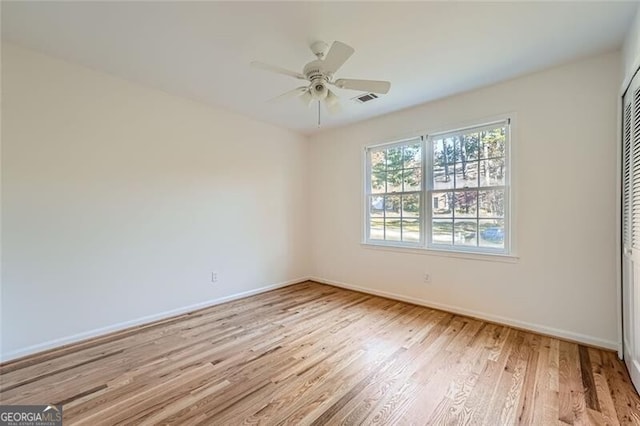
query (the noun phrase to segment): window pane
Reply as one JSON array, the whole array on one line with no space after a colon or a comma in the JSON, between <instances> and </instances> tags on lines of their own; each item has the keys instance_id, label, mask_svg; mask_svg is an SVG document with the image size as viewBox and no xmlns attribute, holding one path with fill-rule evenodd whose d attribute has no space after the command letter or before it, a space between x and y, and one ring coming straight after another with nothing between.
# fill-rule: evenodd
<instances>
[{"instance_id":1,"label":"window pane","mask_svg":"<svg viewBox=\"0 0 640 426\"><path fill-rule=\"evenodd\" d=\"M405 169L403 172L403 176L404 192L417 191L421 190L421 168L415 168L411 169Z\"/></svg>"},{"instance_id":2,"label":"window pane","mask_svg":"<svg viewBox=\"0 0 640 426\"><path fill-rule=\"evenodd\" d=\"M387 166L387 170L393 170L402 169L403 165L403 147L397 147L386 150L386 154Z\"/></svg>"},{"instance_id":3,"label":"window pane","mask_svg":"<svg viewBox=\"0 0 640 426\"><path fill-rule=\"evenodd\" d=\"M401 220L398 218L387 218L385 221L385 240L390 241L401 241Z\"/></svg>"},{"instance_id":4,"label":"window pane","mask_svg":"<svg viewBox=\"0 0 640 426\"><path fill-rule=\"evenodd\" d=\"M455 163L455 187L458 188L473 187L477 187L478 183L478 176L477 172L478 168L478 162L464 162L462 163Z\"/></svg>"},{"instance_id":5,"label":"window pane","mask_svg":"<svg viewBox=\"0 0 640 426\"><path fill-rule=\"evenodd\" d=\"M432 214L434 218L452 217L453 213L453 192L445 192L443 193L432 193L431 202L432 210Z\"/></svg>"},{"instance_id":6,"label":"window pane","mask_svg":"<svg viewBox=\"0 0 640 426\"><path fill-rule=\"evenodd\" d=\"M457 155L456 154L455 144L457 138L453 137L443 139L443 155L442 162L446 164L450 164L456 162Z\"/></svg>"},{"instance_id":7,"label":"window pane","mask_svg":"<svg viewBox=\"0 0 640 426\"><path fill-rule=\"evenodd\" d=\"M473 133L465 134L460 138L459 153L458 161L463 162L468 162L473 161L478 159L479 150L480 144L480 138L479 133L475 132Z\"/></svg>"},{"instance_id":8,"label":"window pane","mask_svg":"<svg viewBox=\"0 0 640 426\"><path fill-rule=\"evenodd\" d=\"M403 207L402 216L405 218L420 218L420 194L413 194L411 195L406 195L402 197L402 201Z\"/></svg>"},{"instance_id":9,"label":"window pane","mask_svg":"<svg viewBox=\"0 0 640 426\"><path fill-rule=\"evenodd\" d=\"M504 157L505 155L506 127L500 127L498 128L481 132L481 148L480 157L485 158Z\"/></svg>"},{"instance_id":10,"label":"window pane","mask_svg":"<svg viewBox=\"0 0 640 426\"><path fill-rule=\"evenodd\" d=\"M380 196L370 196L370 218L380 218L384 217L384 197Z\"/></svg>"},{"instance_id":11,"label":"window pane","mask_svg":"<svg viewBox=\"0 0 640 426\"><path fill-rule=\"evenodd\" d=\"M479 217L496 217L500 218L504 217L504 190L489 190L485 191L479 191Z\"/></svg>"},{"instance_id":12,"label":"window pane","mask_svg":"<svg viewBox=\"0 0 640 426\"><path fill-rule=\"evenodd\" d=\"M455 213L455 217L477 217L477 207L478 191L459 191L454 193Z\"/></svg>"},{"instance_id":13,"label":"window pane","mask_svg":"<svg viewBox=\"0 0 640 426\"><path fill-rule=\"evenodd\" d=\"M422 151L421 144L415 144L404 147L404 168L410 168L421 167L422 159Z\"/></svg>"},{"instance_id":14,"label":"window pane","mask_svg":"<svg viewBox=\"0 0 640 426\"><path fill-rule=\"evenodd\" d=\"M504 239L505 235L504 228L504 220L479 220L479 234L480 238L479 243L479 247L487 247L503 249L504 247Z\"/></svg>"},{"instance_id":15,"label":"window pane","mask_svg":"<svg viewBox=\"0 0 640 426\"><path fill-rule=\"evenodd\" d=\"M403 241L408 242L420 242L420 221L416 219L412 219L408 220L402 220L402 237Z\"/></svg>"},{"instance_id":16,"label":"window pane","mask_svg":"<svg viewBox=\"0 0 640 426\"><path fill-rule=\"evenodd\" d=\"M399 169L400 170L389 170L386 175L387 181L387 192L391 193L394 192L402 192L403 170Z\"/></svg>"},{"instance_id":17,"label":"window pane","mask_svg":"<svg viewBox=\"0 0 640 426\"><path fill-rule=\"evenodd\" d=\"M386 192L386 173L383 171L372 171L371 182L371 193L382 193Z\"/></svg>"},{"instance_id":18,"label":"window pane","mask_svg":"<svg viewBox=\"0 0 640 426\"><path fill-rule=\"evenodd\" d=\"M432 144L431 148L432 150L434 163L438 164L442 164L446 163L444 154L444 150L443 146L444 142L442 139L434 139L433 141L432 139Z\"/></svg>"},{"instance_id":19,"label":"window pane","mask_svg":"<svg viewBox=\"0 0 640 426\"><path fill-rule=\"evenodd\" d=\"M456 162L461 160L461 144L463 143L463 139L462 135L458 136L457 136L450 138L453 142L454 150L454 154L452 157L448 157L448 161L451 162Z\"/></svg>"},{"instance_id":20,"label":"window pane","mask_svg":"<svg viewBox=\"0 0 640 426\"><path fill-rule=\"evenodd\" d=\"M385 199L385 214L387 218L400 218L400 204L401 196L386 196Z\"/></svg>"},{"instance_id":21,"label":"window pane","mask_svg":"<svg viewBox=\"0 0 640 426\"><path fill-rule=\"evenodd\" d=\"M380 240L384 240L384 219L373 219L373 217L370 221L370 229L369 231L370 239Z\"/></svg>"},{"instance_id":22,"label":"window pane","mask_svg":"<svg viewBox=\"0 0 640 426\"><path fill-rule=\"evenodd\" d=\"M454 245L473 246L477 246L477 224L476 220L455 220Z\"/></svg>"},{"instance_id":23,"label":"window pane","mask_svg":"<svg viewBox=\"0 0 640 426\"><path fill-rule=\"evenodd\" d=\"M452 189L454 185L454 166L451 164L435 164L433 168L433 188L436 190L448 189Z\"/></svg>"},{"instance_id":24,"label":"window pane","mask_svg":"<svg viewBox=\"0 0 640 426\"><path fill-rule=\"evenodd\" d=\"M504 179L506 171L505 162L504 158L495 158L497 159L481 160L480 163L480 186L502 186L506 183Z\"/></svg>"},{"instance_id":25,"label":"window pane","mask_svg":"<svg viewBox=\"0 0 640 426\"><path fill-rule=\"evenodd\" d=\"M433 156L434 162L437 162L441 164L450 164L455 162L455 138L447 138L445 139L434 139L432 142Z\"/></svg>"},{"instance_id":26,"label":"window pane","mask_svg":"<svg viewBox=\"0 0 640 426\"><path fill-rule=\"evenodd\" d=\"M386 188L385 184L386 178L386 150L380 151L370 151L371 171L371 193L381 193L386 192Z\"/></svg>"},{"instance_id":27,"label":"window pane","mask_svg":"<svg viewBox=\"0 0 640 426\"><path fill-rule=\"evenodd\" d=\"M370 151L371 170L384 170L386 167L386 150L381 150L379 151Z\"/></svg>"},{"instance_id":28,"label":"window pane","mask_svg":"<svg viewBox=\"0 0 640 426\"><path fill-rule=\"evenodd\" d=\"M453 241L453 221L451 220L434 219L432 222L432 244L441 244L452 245Z\"/></svg>"},{"instance_id":29,"label":"window pane","mask_svg":"<svg viewBox=\"0 0 640 426\"><path fill-rule=\"evenodd\" d=\"M454 149L455 154L454 159L455 162L463 162L472 161L478 158L479 135L476 131L476 133L470 133L462 135L456 136L453 138L454 142L455 150Z\"/></svg>"}]
</instances>

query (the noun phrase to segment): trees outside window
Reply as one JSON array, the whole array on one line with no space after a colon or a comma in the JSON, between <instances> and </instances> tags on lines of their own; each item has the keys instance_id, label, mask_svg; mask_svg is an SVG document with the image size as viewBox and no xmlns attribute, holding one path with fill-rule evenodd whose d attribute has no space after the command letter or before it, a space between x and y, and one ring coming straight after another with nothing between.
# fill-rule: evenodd
<instances>
[{"instance_id":1,"label":"trees outside window","mask_svg":"<svg viewBox=\"0 0 640 426\"><path fill-rule=\"evenodd\" d=\"M452 250L507 253L509 249L508 208L509 204L508 159L510 120L455 131L431 135L367 149L367 221L366 242L400 245L422 246Z\"/></svg>"}]
</instances>

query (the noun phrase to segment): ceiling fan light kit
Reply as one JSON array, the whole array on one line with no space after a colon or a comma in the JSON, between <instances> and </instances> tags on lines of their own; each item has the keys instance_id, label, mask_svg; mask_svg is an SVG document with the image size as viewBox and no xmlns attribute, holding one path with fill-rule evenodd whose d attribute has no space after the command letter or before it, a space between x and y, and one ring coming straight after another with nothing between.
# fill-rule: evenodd
<instances>
[{"instance_id":1,"label":"ceiling fan light kit","mask_svg":"<svg viewBox=\"0 0 640 426\"><path fill-rule=\"evenodd\" d=\"M306 64L303 68L303 72L299 73L277 66L255 61L250 64L256 68L273 72L308 81L308 86L302 86L287 92L270 101L279 101L298 96L308 106L314 101L323 102L331 115L340 111L339 97L327 86L332 85L341 89L355 90L380 94L387 94L391 84L387 81L348 79L341 79L333 80L334 75L353 54L354 49L346 44L335 40L330 49L324 41L315 41L310 47L317 59ZM317 123L320 125L320 115Z\"/></svg>"}]
</instances>

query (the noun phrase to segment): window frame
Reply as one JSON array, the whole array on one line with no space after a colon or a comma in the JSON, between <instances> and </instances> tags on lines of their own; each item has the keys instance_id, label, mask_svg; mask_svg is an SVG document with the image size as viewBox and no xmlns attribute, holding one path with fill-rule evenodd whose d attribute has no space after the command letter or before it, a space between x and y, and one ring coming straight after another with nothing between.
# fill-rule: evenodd
<instances>
[{"instance_id":1,"label":"window frame","mask_svg":"<svg viewBox=\"0 0 640 426\"><path fill-rule=\"evenodd\" d=\"M372 144L364 147L364 186L363 245L405 249L416 249L420 251L437 252L456 255L469 255L515 257L514 251L513 220L513 174L512 147L514 123L513 114L509 114L485 120L478 120L462 126L450 126L446 129L429 132L418 132L412 136L383 143ZM433 189L433 174L434 168L433 147L430 141L445 136L454 136L471 132L493 129L500 125L505 125L505 145L504 158L506 169L504 181L504 247L500 248L439 244L433 244L432 239L432 220L433 208L432 193L442 191ZM420 220L421 224L419 242L408 242L371 239L370 230L370 207L369 202L371 195L376 195L371 192L371 152L406 145L414 141L420 143L422 152L422 179L420 192ZM483 187L469 188L474 191L481 191ZM477 215L474 220L479 220Z\"/></svg>"}]
</instances>

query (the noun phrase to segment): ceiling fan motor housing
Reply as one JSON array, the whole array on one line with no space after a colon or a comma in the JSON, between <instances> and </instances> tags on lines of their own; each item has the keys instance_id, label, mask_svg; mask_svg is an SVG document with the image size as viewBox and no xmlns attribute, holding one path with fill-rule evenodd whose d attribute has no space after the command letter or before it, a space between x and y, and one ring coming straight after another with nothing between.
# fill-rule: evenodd
<instances>
[{"instance_id":1,"label":"ceiling fan motor housing","mask_svg":"<svg viewBox=\"0 0 640 426\"><path fill-rule=\"evenodd\" d=\"M310 89L314 99L323 99L327 96L328 90L327 85L330 78L325 73L323 69L321 60L317 60L309 63L304 67L303 73L310 82Z\"/></svg>"}]
</instances>

